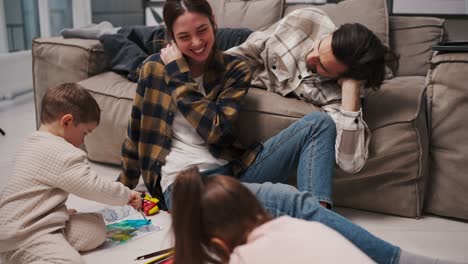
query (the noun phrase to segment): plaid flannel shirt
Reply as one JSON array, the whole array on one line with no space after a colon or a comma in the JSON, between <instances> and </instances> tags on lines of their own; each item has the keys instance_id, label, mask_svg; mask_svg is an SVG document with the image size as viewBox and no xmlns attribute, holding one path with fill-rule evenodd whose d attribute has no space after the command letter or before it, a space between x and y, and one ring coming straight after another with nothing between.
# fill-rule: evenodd
<instances>
[{"instance_id":1,"label":"plaid flannel shirt","mask_svg":"<svg viewBox=\"0 0 468 264\"><path fill-rule=\"evenodd\" d=\"M233 133L234 123L238 116L241 102L245 96L250 85L251 75L249 66L244 62L233 56L219 52L215 52L212 64L207 67L203 80L206 96L200 93L196 83L192 77L185 59L176 60L164 66L159 54L155 54L146 59L139 70L139 78L126 137L122 146L122 170L118 180L130 188L134 188L137 184L141 173L145 184L152 195L161 198L160 175L162 167L171 148L171 128L176 110L180 111L203 139L205 139L213 156L230 161L235 175L239 174L253 162L262 145L256 144L247 150L240 145Z\"/></svg>"},{"instance_id":2,"label":"plaid flannel shirt","mask_svg":"<svg viewBox=\"0 0 468 264\"><path fill-rule=\"evenodd\" d=\"M341 109L341 89L335 79L325 78L311 72L307 68L305 58L322 38L334 32L337 28L328 16L321 10L314 8L303 8L294 11L266 30L252 33L242 45L229 49L227 53L237 56L247 61L251 67L253 72L252 86L266 89L284 96L291 93L306 101L322 107L335 121L337 128L337 135L335 147L337 164L345 171L352 173L359 171L365 163L368 157L368 148L370 140L370 131L362 116L362 111L354 112L346 112ZM365 96L363 88L360 96Z\"/></svg>"}]
</instances>

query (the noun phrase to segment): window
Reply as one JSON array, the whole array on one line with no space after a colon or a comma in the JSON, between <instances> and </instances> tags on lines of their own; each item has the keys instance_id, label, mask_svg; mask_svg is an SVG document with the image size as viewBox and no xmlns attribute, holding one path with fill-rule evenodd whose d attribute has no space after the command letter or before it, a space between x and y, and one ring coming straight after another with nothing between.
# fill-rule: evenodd
<instances>
[{"instance_id":1,"label":"window","mask_svg":"<svg viewBox=\"0 0 468 264\"><path fill-rule=\"evenodd\" d=\"M40 36L39 21L37 1L19 0L4 0L4 16L6 27L6 31L8 51L15 51L29 49L31 48L32 40L34 38Z\"/></svg>"},{"instance_id":2,"label":"window","mask_svg":"<svg viewBox=\"0 0 468 264\"><path fill-rule=\"evenodd\" d=\"M0 89L0 101L10 100L20 95L28 93L32 90L32 70L31 72L32 62L31 49L33 39L38 37L59 36L62 28L71 27L81 27L91 23L91 7L90 0L0 0L0 65L8 65L8 67L0 67L0 78L2 81L2 86Z\"/></svg>"},{"instance_id":3,"label":"window","mask_svg":"<svg viewBox=\"0 0 468 264\"><path fill-rule=\"evenodd\" d=\"M0 52L11 52L31 49L33 39L37 37L59 36L60 32L63 28L80 27L91 23L91 19L90 0L0 0L0 36L2 40L0 43Z\"/></svg>"}]
</instances>

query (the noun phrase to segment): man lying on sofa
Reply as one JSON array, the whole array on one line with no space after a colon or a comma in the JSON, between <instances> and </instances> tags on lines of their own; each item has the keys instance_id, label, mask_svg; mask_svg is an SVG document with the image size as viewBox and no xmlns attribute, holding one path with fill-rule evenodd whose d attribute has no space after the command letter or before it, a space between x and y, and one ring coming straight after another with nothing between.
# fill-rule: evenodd
<instances>
[{"instance_id":1,"label":"man lying on sofa","mask_svg":"<svg viewBox=\"0 0 468 264\"><path fill-rule=\"evenodd\" d=\"M397 57L384 46L375 34L361 24L345 24L338 28L324 12L315 8L302 8L291 13L265 31L252 33L244 43L237 47L230 48L227 52L240 57L247 61L252 68L253 74L252 86L264 88L270 91L286 96L293 96L322 107L335 121L337 128L337 135L335 149L337 164L345 171L349 173L358 172L366 162L368 155L368 147L370 140L370 131L363 119L360 99L370 90L360 88L368 88L378 89L385 78L385 63L395 72L398 65Z\"/></svg>"},{"instance_id":2,"label":"man lying on sofa","mask_svg":"<svg viewBox=\"0 0 468 264\"><path fill-rule=\"evenodd\" d=\"M247 29L218 29L216 37L216 46L222 50L233 47L226 52L240 57L247 61L252 68L253 74L252 86L265 89L286 96L293 96L322 107L335 121L337 128L337 134L335 146L336 162L347 173L357 173L364 165L367 159L370 139L370 131L362 118L361 99L371 88L378 89L385 77L385 64L389 66L392 71L396 71L398 64L396 56L390 52L372 32L361 24L346 24L338 28L324 12L315 8L302 8L291 13L265 31L253 32ZM128 75L129 80L136 82L137 78L136 71L141 62L150 54L158 52L164 46L165 34L165 27L134 27L114 28L108 21L91 27L76 29L67 29L61 32L65 38L72 37L99 39L103 43L104 49L111 61L111 70Z\"/></svg>"}]
</instances>

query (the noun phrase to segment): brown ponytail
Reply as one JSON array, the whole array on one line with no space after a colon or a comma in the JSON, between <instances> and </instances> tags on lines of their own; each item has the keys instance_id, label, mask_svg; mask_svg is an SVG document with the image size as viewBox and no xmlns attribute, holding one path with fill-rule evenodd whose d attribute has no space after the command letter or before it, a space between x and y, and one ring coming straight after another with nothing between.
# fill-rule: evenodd
<instances>
[{"instance_id":1,"label":"brown ponytail","mask_svg":"<svg viewBox=\"0 0 468 264\"><path fill-rule=\"evenodd\" d=\"M201 264L204 258L202 244L200 243L201 239L201 195L204 188L204 185L197 169L192 167L191 169L184 171L178 176L172 192L172 225L175 238L175 252L174 257L175 263L192 263Z\"/></svg>"}]
</instances>

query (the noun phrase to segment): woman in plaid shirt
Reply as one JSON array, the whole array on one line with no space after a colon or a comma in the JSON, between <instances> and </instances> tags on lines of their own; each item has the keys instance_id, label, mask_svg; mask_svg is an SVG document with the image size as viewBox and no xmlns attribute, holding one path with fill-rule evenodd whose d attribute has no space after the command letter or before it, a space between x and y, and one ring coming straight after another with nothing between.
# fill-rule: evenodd
<instances>
[{"instance_id":1,"label":"woman in plaid shirt","mask_svg":"<svg viewBox=\"0 0 468 264\"><path fill-rule=\"evenodd\" d=\"M319 221L338 231L376 261L380 263L391 263L399 259L400 249L376 237L325 207L331 207L332 178L335 159L335 146L336 128L334 122L326 113L317 112L307 115L264 143L245 149L238 142L233 132L234 123L238 117L240 105L248 90L252 78L250 68L244 61L215 49L215 23L211 8L207 0L166 0L163 13L167 31L174 40L159 52L148 57L139 69L139 79L126 138L122 147L122 171L118 180L132 188L136 186L141 173L146 186L152 195L162 198L170 209L172 184L179 172L196 164L203 175L222 174L232 175L240 179L250 191L256 195L266 209L274 216L287 215L313 221ZM298 171L297 188L283 183L294 169Z\"/></svg>"}]
</instances>

